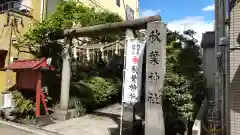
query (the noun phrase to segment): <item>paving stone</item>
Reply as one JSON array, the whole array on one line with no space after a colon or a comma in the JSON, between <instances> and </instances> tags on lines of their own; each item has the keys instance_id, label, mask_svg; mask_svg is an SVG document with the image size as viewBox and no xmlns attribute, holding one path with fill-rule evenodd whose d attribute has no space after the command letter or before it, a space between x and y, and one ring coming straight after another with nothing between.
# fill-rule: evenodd
<instances>
[{"instance_id":1,"label":"paving stone","mask_svg":"<svg viewBox=\"0 0 240 135\"><path fill-rule=\"evenodd\" d=\"M118 127L120 119L120 115L121 109L120 111L121 106L120 104L116 104L100 110L96 111L102 114L91 115L87 115L82 117L72 119L65 121L58 122L54 124L44 127L44 129L61 134L66 135L77 135L81 134L86 135L115 135L116 133L119 134L119 127Z\"/></svg>"}]
</instances>

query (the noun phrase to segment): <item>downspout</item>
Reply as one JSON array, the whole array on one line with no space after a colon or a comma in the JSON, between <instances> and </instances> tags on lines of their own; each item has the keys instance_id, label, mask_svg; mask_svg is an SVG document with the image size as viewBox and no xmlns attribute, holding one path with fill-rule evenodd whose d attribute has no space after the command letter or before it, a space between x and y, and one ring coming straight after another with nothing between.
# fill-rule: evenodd
<instances>
[{"instance_id":1,"label":"downspout","mask_svg":"<svg viewBox=\"0 0 240 135\"><path fill-rule=\"evenodd\" d=\"M40 21L44 20L43 19L43 12L44 4L44 0L41 0L41 4L40 13Z\"/></svg>"},{"instance_id":2,"label":"downspout","mask_svg":"<svg viewBox=\"0 0 240 135\"><path fill-rule=\"evenodd\" d=\"M226 32L227 33L226 36L228 39L229 40L227 45L226 48L225 65L225 123L226 121L225 125L226 131L225 129L226 135L230 135L231 128L230 123L230 103L229 98L231 93L230 92L229 90L230 86L229 88L230 80L230 67L229 69L230 63L230 24L231 19L230 15L231 11L231 6L230 1L232 0L227 0L228 3L226 4L227 10L228 26Z\"/></svg>"},{"instance_id":3,"label":"downspout","mask_svg":"<svg viewBox=\"0 0 240 135\"><path fill-rule=\"evenodd\" d=\"M219 61L220 62L219 64L223 65L223 67L219 65L221 76L220 75L221 80L220 91L221 116L221 120L222 126L221 124L222 131L222 135L226 135L226 122L227 122L225 118L226 118L226 98L227 82L226 78L227 74L228 66L227 68L228 62L226 61L228 58L228 54L227 50L228 46L228 42L226 28L226 8L226 1L224 0L223 1L219 3L221 4L220 7L220 26L219 41L220 39L219 46L220 44L219 48L222 54L223 60Z\"/></svg>"},{"instance_id":4,"label":"downspout","mask_svg":"<svg viewBox=\"0 0 240 135\"><path fill-rule=\"evenodd\" d=\"M226 130L225 128L226 135L230 135L230 127L231 129L230 124L230 103L229 98L230 94L231 94L229 90L230 76L230 67L229 69L230 61L230 42L228 41L228 43L225 48L225 68L224 66L225 70L225 79L224 77L225 81L225 109L224 107L225 115L225 126ZM229 34L228 36L228 40L229 40Z\"/></svg>"},{"instance_id":5,"label":"downspout","mask_svg":"<svg viewBox=\"0 0 240 135\"><path fill-rule=\"evenodd\" d=\"M218 61L218 57L217 54L219 50L219 46L220 32L220 22L219 18L220 14L219 10L220 6L219 7L220 3L219 5L220 0L215 0L215 58L214 62L215 74L215 82L214 95L215 93L214 98L215 96L214 101L215 105L214 110L215 113L219 113L220 110L220 94L219 89L220 91L219 82L219 78L218 63L219 65ZM218 119L220 114L218 114L217 118L218 116Z\"/></svg>"},{"instance_id":6,"label":"downspout","mask_svg":"<svg viewBox=\"0 0 240 135\"><path fill-rule=\"evenodd\" d=\"M41 0L41 4L40 15L40 21L43 21L45 18L47 7L46 9L47 5L46 2L47 4L47 0Z\"/></svg>"},{"instance_id":7,"label":"downspout","mask_svg":"<svg viewBox=\"0 0 240 135\"><path fill-rule=\"evenodd\" d=\"M10 23L10 39L9 39L9 49L8 49L8 65L11 64L12 61L11 61L11 57L13 57L11 56L12 55L12 37L13 37L13 28L14 26L13 25L15 25L13 24L13 19L12 18ZM7 16L10 17L10 16ZM8 14L9 15L9 14Z\"/></svg>"}]
</instances>

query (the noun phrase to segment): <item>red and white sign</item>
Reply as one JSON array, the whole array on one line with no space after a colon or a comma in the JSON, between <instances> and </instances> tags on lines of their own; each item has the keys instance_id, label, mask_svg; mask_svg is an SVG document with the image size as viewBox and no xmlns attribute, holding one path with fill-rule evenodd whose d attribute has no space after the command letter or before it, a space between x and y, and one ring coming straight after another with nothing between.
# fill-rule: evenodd
<instances>
[{"instance_id":1,"label":"red and white sign","mask_svg":"<svg viewBox=\"0 0 240 135\"><path fill-rule=\"evenodd\" d=\"M144 49L145 45L145 41L140 40L136 39L127 39L126 41L126 45L125 50L126 48L125 68L123 92L123 97L122 102L129 104L134 104L140 100L141 87L142 83L141 84L142 72L142 66Z\"/></svg>"}]
</instances>

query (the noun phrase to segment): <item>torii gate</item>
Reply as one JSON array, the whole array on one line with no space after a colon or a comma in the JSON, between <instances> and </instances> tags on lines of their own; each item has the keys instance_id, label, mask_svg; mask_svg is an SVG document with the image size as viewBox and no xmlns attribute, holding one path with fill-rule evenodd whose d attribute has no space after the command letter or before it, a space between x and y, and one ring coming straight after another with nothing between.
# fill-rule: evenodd
<instances>
[{"instance_id":1,"label":"torii gate","mask_svg":"<svg viewBox=\"0 0 240 135\"><path fill-rule=\"evenodd\" d=\"M147 29L147 45L145 49L146 54L144 59L146 60L145 73L142 73L145 77L143 81L145 84L145 101L143 101L145 105L145 135L164 135L165 133L163 115L162 108L161 89L163 88L165 71L165 59L166 51L165 53L166 37L166 24L163 23L160 16L150 16L152 17L143 18L139 19L113 23L104 24L87 27L70 29L65 29L53 34L55 37L48 37L51 39L61 39L65 38L66 43L63 52L63 61L62 78L61 90L60 105L61 112L57 114L62 116L59 117L62 118L67 119L66 116L68 109L69 94L70 82L70 73L71 75L70 66L70 58L69 49L72 43L72 38L80 36L85 37L93 37L114 34L121 32L126 32L126 38L134 38L134 30ZM150 61L151 61L150 55L154 55L160 62L157 64L151 65ZM155 75L155 81L149 81L149 75ZM129 119L133 121L133 118Z\"/></svg>"}]
</instances>

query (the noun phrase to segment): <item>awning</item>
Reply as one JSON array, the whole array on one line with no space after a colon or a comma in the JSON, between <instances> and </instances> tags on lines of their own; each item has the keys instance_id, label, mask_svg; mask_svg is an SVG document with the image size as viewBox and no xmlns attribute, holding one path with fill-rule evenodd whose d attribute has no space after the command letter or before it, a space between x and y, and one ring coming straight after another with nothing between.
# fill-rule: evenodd
<instances>
[{"instance_id":1,"label":"awning","mask_svg":"<svg viewBox=\"0 0 240 135\"><path fill-rule=\"evenodd\" d=\"M30 69L34 70L42 68L48 68L50 70L54 70L55 68L47 64L47 62L45 58L41 58L43 59L34 59L24 60L20 60L14 61L11 65L10 63L6 69L15 70L21 70Z\"/></svg>"}]
</instances>

